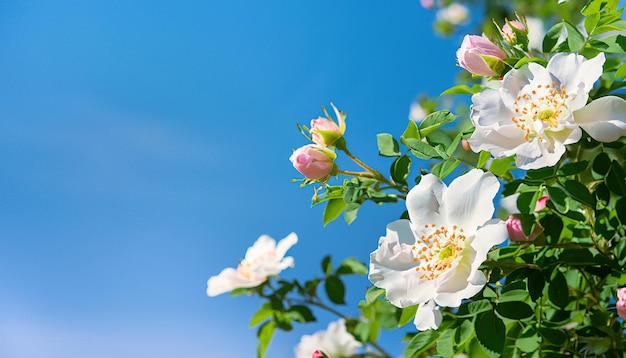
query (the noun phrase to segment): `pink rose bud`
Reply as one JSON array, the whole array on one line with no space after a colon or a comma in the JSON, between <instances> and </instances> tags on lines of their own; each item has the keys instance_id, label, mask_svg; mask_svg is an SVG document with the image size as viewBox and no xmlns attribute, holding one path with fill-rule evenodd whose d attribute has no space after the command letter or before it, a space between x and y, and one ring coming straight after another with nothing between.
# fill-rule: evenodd
<instances>
[{"instance_id":1,"label":"pink rose bud","mask_svg":"<svg viewBox=\"0 0 626 358\"><path fill-rule=\"evenodd\" d=\"M506 219L506 224L508 235L510 240L516 242L523 242L532 241L538 237L542 233L544 229L537 223L532 233L528 237L524 234L520 217L517 215L511 215Z\"/></svg>"},{"instance_id":2,"label":"pink rose bud","mask_svg":"<svg viewBox=\"0 0 626 358\"><path fill-rule=\"evenodd\" d=\"M323 117L319 117L316 119L311 120L311 127L310 132L312 136L313 142L321 146L329 146L336 142L340 138L342 137L342 132L338 125L333 121Z\"/></svg>"},{"instance_id":3,"label":"pink rose bud","mask_svg":"<svg viewBox=\"0 0 626 358\"><path fill-rule=\"evenodd\" d=\"M295 169L309 179L313 180L327 178L331 173L335 165L334 160L336 156L334 152L326 148L314 144L310 144L299 148L293 152L290 159Z\"/></svg>"},{"instance_id":4,"label":"pink rose bud","mask_svg":"<svg viewBox=\"0 0 626 358\"><path fill-rule=\"evenodd\" d=\"M536 204L535 211L539 211L544 209L545 207L546 209L546 203L549 199L549 197L548 196L544 196L540 198L539 198Z\"/></svg>"},{"instance_id":5,"label":"pink rose bud","mask_svg":"<svg viewBox=\"0 0 626 358\"><path fill-rule=\"evenodd\" d=\"M312 358L328 358L324 353L319 350L315 350L317 351L314 351L311 357Z\"/></svg>"},{"instance_id":6,"label":"pink rose bud","mask_svg":"<svg viewBox=\"0 0 626 358\"><path fill-rule=\"evenodd\" d=\"M467 151L472 151L468 141L464 139L462 139L461 142L462 148Z\"/></svg>"},{"instance_id":7,"label":"pink rose bud","mask_svg":"<svg viewBox=\"0 0 626 358\"><path fill-rule=\"evenodd\" d=\"M626 287L622 287L617 289L617 299L616 306L618 315L623 319L626 319Z\"/></svg>"},{"instance_id":8,"label":"pink rose bud","mask_svg":"<svg viewBox=\"0 0 626 358\"><path fill-rule=\"evenodd\" d=\"M499 48L489 40L481 36L471 35L466 35L463 40L461 47L457 51L457 60L460 66L473 74L483 76L498 76L504 68L504 64L502 60L506 59L507 55Z\"/></svg>"},{"instance_id":9,"label":"pink rose bud","mask_svg":"<svg viewBox=\"0 0 626 358\"><path fill-rule=\"evenodd\" d=\"M527 33L527 29L523 23L519 21L516 20L512 21L507 21L502 28L501 34L503 38L507 43L512 44L516 44L516 35L512 28L512 27L524 33Z\"/></svg>"}]
</instances>

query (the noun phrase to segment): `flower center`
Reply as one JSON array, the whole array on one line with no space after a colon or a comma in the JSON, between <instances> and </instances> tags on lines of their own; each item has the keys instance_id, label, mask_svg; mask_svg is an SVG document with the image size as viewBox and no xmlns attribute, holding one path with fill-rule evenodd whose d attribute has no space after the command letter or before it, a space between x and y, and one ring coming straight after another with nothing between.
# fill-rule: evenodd
<instances>
[{"instance_id":1,"label":"flower center","mask_svg":"<svg viewBox=\"0 0 626 358\"><path fill-rule=\"evenodd\" d=\"M564 85L557 85L556 81L550 84L544 84L528 85L524 87L514 102L515 108L515 115L510 118L516 126L525 133L525 139L530 140L534 138L544 139L541 133L547 129L558 130L560 120L569 113L566 103L569 97L565 90Z\"/></svg>"},{"instance_id":2,"label":"flower center","mask_svg":"<svg viewBox=\"0 0 626 358\"><path fill-rule=\"evenodd\" d=\"M414 261L421 263L414 269L420 273L420 279L433 280L447 270L453 267L463 250L466 237L463 232L463 229L456 226L448 227L432 224L424 226L424 233L418 241L412 248L415 257Z\"/></svg>"}]
</instances>

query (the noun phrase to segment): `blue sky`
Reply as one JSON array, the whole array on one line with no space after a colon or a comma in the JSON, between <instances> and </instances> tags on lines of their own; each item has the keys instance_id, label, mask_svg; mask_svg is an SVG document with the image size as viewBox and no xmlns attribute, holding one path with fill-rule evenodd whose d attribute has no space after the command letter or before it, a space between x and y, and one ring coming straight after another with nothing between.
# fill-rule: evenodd
<instances>
[{"instance_id":1,"label":"blue sky","mask_svg":"<svg viewBox=\"0 0 626 358\"><path fill-rule=\"evenodd\" d=\"M421 8L418 1L372 2L355 1L232 1L153 1L37 1L0 3L0 279L0 356L16 358L39 357L246 357L255 354L256 331L248 329L248 320L262 302L251 297L205 296L206 280L226 266L234 266L261 233L280 239L294 230L301 241L289 251L297 265L284 276L308 278L319 273L319 260L329 252L338 260L351 255L367 261L386 225L404 211L400 205L380 208L367 204L351 228L339 221L322 228L321 207L310 208L311 188L301 189L289 180L299 176L287 160L292 150L307 143L294 126L322 114L320 107L332 101L348 114L347 142L354 154L386 171L390 161L376 157L376 132L402 133L411 101L421 92L436 95L452 84L457 71L454 55L462 34L445 41L431 34L433 14ZM278 333L268 352L268 357L290 357L301 335L327 326L326 321ZM354 304L370 284L364 279L351 281L348 291ZM389 349L400 354L403 345L391 339Z\"/></svg>"}]
</instances>

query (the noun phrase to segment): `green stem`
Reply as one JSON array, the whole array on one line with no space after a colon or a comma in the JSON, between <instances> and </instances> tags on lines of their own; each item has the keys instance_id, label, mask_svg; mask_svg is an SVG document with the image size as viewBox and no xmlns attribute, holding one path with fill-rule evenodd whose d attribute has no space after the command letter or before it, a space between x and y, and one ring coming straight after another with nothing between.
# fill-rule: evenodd
<instances>
[{"instance_id":1,"label":"green stem","mask_svg":"<svg viewBox=\"0 0 626 358\"><path fill-rule=\"evenodd\" d=\"M371 167L366 164L360 160L349 151L345 145L336 147L341 150L352 160L358 165L367 171L370 175L365 176L374 179L386 184L403 193L409 193L407 188L387 179L387 178L378 171ZM340 170L339 173L353 173L360 174L356 176L364 177L367 173L363 173L344 171Z\"/></svg>"}]
</instances>

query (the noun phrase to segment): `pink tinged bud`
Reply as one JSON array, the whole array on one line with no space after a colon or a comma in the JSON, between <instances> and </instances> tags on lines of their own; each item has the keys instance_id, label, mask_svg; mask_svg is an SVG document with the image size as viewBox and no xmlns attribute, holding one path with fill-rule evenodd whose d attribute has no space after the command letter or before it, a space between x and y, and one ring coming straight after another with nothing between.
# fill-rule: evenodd
<instances>
[{"instance_id":1,"label":"pink tinged bud","mask_svg":"<svg viewBox=\"0 0 626 358\"><path fill-rule=\"evenodd\" d=\"M520 217L517 215L510 215L506 221L506 225L509 237L510 240L516 242L525 242L534 240L542 233L544 229L537 223L532 233L528 237L524 234Z\"/></svg>"},{"instance_id":2,"label":"pink tinged bud","mask_svg":"<svg viewBox=\"0 0 626 358\"><path fill-rule=\"evenodd\" d=\"M336 157L335 153L330 150L320 146L312 144L310 144L299 148L293 152L290 159L295 169L309 179L313 180L326 178L330 175L334 167L334 158Z\"/></svg>"},{"instance_id":3,"label":"pink tinged bud","mask_svg":"<svg viewBox=\"0 0 626 358\"><path fill-rule=\"evenodd\" d=\"M617 289L617 299L616 306L618 315L623 319L626 319L626 287L622 287Z\"/></svg>"},{"instance_id":4,"label":"pink tinged bud","mask_svg":"<svg viewBox=\"0 0 626 358\"><path fill-rule=\"evenodd\" d=\"M498 76L504 68L504 64L502 60L506 59L507 55L499 48L487 39L481 36L471 35L466 35L463 40L461 47L457 51L457 60L460 66L473 74L483 76Z\"/></svg>"},{"instance_id":5,"label":"pink tinged bud","mask_svg":"<svg viewBox=\"0 0 626 358\"><path fill-rule=\"evenodd\" d=\"M461 142L462 148L467 151L472 151L468 141L464 139L462 139Z\"/></svg>"},{"instance_id":6,"label":"pink tinged bud","mask_svg":"<svg viewBox=\"0 0 626 358\"><path fill-rule=\"evenodd\" d=\"M311 357L312 358L328 358L324 353L319 350L315 350L317 351L314 351Z\"/></svg>"},{"instance_id":7,"label":"pink tinged bud","mask_svg":"<svg viewBox=\"0 0 626 358\"><path fill-rule=\"evenodd\" d=\"M502 36L505 41L509 43L515 43L516 37L515 33L512 28L513 27L522 32L527 32L527 30L523 23L519 21L515 20L513 21L507 21L502 28Z\"/></svg>"},{"instance_id":8,"label":"pink tinged bud","mask_svg":"<svg viewBox=\"0 0 626 358\"><path fill-rule=\"evenodd\" d=\"M549 199L549 197L548 196L544 196L540 198L539 198L537 202L535 207L535 211L539 211L544 209L545 207L546 209L546 203Z\"/></svg>"},{"instance_id":9,"label":"pink tinged bud","mask_svg":"<svg viewBox=\"0 0 626 358\"><path fill-rule=\"evenodd\" d=\"M342 132L338 125L333 121L323 117L319 117L316 119L311 120L311 127L310 132L312 136L313 142L321 146L330 146L340 138L342 137Z\"/></svg>"}]
</instances>

